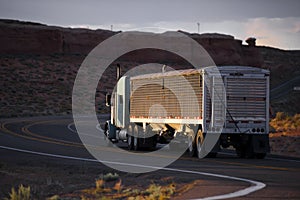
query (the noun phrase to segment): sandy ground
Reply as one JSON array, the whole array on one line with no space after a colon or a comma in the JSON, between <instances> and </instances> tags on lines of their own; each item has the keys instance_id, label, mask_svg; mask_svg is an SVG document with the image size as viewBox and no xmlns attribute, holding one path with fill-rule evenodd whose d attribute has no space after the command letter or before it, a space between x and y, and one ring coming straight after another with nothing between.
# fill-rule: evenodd
<instances>
[{"instance_id":1,"label":"sandy ground","mask_svg":"<svg viewBox=\"0 0 300 200\"><path fill-rule=\"evenodd\" d=\"M99 164L80 161L64 160L57 159L19 153L4 150L0 150L0 199L8 197L12 187L18 188L19 185L30 186L32 198L35 199L44 199L55 196L60 198L58 199L81 199L81 197L90 192L82 191L86 190L94 191L96 187L96 180L98 180L101 175L109 173L118 173L119 177L118 181L106 182L106 188L112 188L121 178L122 184L122 190L130 190L145 191L151 184L155 184L159 186L167 186L174 183L176 193L171 196L179 196L192 188L196 182L199 186L199 177L195 177L192 175L177 176L175 172L163 173L156 172L144 174L131 174L113 171L107 167ZM201 180L202 185L215 185L206 180ZM117 192L112 190L112 194ZM90 196L92 200L95 197Z\"/></svg>"},{"instance_id":2,"label":"sandy ground","mask_svg":"<svg viewBox=\"0 0 300 200\"><path fill-rule=\"evenodd\" d=\"M271 133L270 136L270 143L271 149L270 153L272 154L288 156L295 157L300 157L300 132L280 132L278 133Z\"/></svg>"}]
</instances>

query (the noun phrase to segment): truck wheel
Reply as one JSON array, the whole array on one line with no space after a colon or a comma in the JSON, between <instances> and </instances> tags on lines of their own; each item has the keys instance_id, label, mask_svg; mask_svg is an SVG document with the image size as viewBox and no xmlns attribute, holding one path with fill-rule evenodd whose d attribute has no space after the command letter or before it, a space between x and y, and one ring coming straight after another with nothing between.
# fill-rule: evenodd
<instances>
[{"instance_id":1,"label":"truck wheel","mask_svg":"<svg viewBox=\"0 0 300 200\"><path fill-rule=\"evenodd\" d=\"M133 133L133 129L132 125L129 125L127 132L128 131L127 139L128 149L131 150L133 149L134 139L133 135L132 137Z\"/></svg>"},{"instance_id":2,"label":"truck wheel","mask_svg":"<svg viewBox=\"0 0 300 200\"><path fill-rule=\"evenodd\" d=\"M239 158L245 158L246 151L245 151L244 147L237 147L236 149L236 153Z\"/></svg>"},{"instance_id":3,"label":"truck wheel","mask_svg":"<svg viewBox=\"0 0 300 200\"><path fill-rule=\"evenodd\" d=\"M253 152L253 148L252 145L247 144L247 145L240 147L236 148L236 153L238 157L242 158L246 158L250 159L255 157L257 155Z\"/></svg>"},{"instance_id":4,"label":"truck wheel","mask_svg":"<svg viewBox=\"0 0 300 200\"><path fill-rule=\"evenodd\" d=\"M247 145L240 147L236 148L236 153L238 157L243 158L248 158L250 159L255 157L255 155L253 151L253 147L251 145L247 144Z\"/></svg>"},{"instance_id":5,"label":"truck wheel","mask_svg":"<svg viewBox=\"0 0 300 200\"><path fill-rule=\"evenodd\" d=\"M187 148L188 153L191 157L195 157L197 154L197 147L194 137L195 139L194 133L193 131L193 133L188 135L188 150Z\"/></svg>"},{"instance_id":6,"label":"truck wheel","mask_svg":"<svg viewBox=\"0 0 300 200\"><path fill-rule=\"evenodd\" d=\"M208 153L209 154L205 157L210 158L216 158L218 154L217 152L212 152Z\"/></svg>"},{"instance_id":7,"label":"truck wheel","mask_svg":"<svg viewBox=\"0 0 300 200\"><path fill-rule=\"evenodd\" d=\"M198 130L196 138L197 155L198 158L202 158L204 157L203 154L204 156L203 148L204 136L201 130Z\"/></svg>"},{"instance_id":8,"label":"truck wheel","mask_svg":"<svg viewBox=\"0 0 300 200\"><path fill-rule=\"evenodd\" d=\"M236 147L236 152L238 157L242 158L246 158L250 159L255 157L254 149L253 144L252 138L251 135L247 135L249 136L242 137L238 140L239 144L240 145Z\"/></svg>"},{"instance_id":9,"label":"truck wheel","mask_svg":"<svg viewBox=\"0 0 300 200\"><path fill-rule=\"evenodd\" d=\"M134 145L134 137L129 135L128 135L127 142L128 146L128 150L132 150Z\"/></svg>"},{"instance_id":10,"label":"truck wheel","mask_svg":"<svg viewBox=\"0 0 300 200\"><path fill-rule=\"evenodd\" d=\"M134 136L133 144L133 148L136 152L137 151L139 150L139 129L138 125L135 125L133 132Z\"/></svg>"},{"instance_id":11,"label":"truck wheel","mask_svg":"<svg viewBox=\"0 0 300 200\"><path fill-rule=\"evenodd\" d=\"M248 140L245 147L246 152L245 150L245 156L246 158L250 158L250 159L255 157L254 149L251 135L249 138L248 136Z\"/></svg>"},{"instance_id":12,"label":"truck wheel","mask_svg":"<svg viewBox=\"0 0 300 200\"><path fill-rule=\"evenodd\" d=\"M246 149L246 158L252 159L250 158L255 158L255 154L253 150L253 146L251 141L247 146Z\"/></svg>"},{"instance_id":13,"label":"truck wheel","mask_svg":"<svg viewBox=\"0 0 300 200\"><path fill-rule=\"evenodd\" d=\"M152 144L150 148L151 150L155 150L157 145L157 135L153 135L153 136L149 138L151 140L151 144Z\"/></svg>"},{"instance_id":14,"label":"truck wheel","mask_svg":"<svg viewBox=\"0 0 300 200\"><path fill-rule=\"evenodd\" d=\"M109 133L108 124L105 124L104 135L104 140L106 144L106 146L110 147L113 146L112 143L108 137L109 137Z\"/></svg>"},{"instance_id":15,"label":"truck wheel","mask_svg":"<svg viewBox=\"0 0 300 200\"><path fill-rule=\"evenodd\" d=\"M256 153L255 156L257 159L264 159L266 155L266 153Z\"/></svg>"}]
</instances>

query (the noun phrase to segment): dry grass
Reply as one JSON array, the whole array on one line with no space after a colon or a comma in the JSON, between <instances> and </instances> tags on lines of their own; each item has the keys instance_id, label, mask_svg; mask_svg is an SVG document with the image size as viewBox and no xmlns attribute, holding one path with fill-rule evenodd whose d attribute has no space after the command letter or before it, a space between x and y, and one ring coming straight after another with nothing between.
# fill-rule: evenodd
<instances>
[{"instance_id":1,"label":"dry grass","mask_svg":"<svg viewBox=\"0 0 300 200\"><path fill-rule=\"evenodd\" d=\"M12 188L11 191L10 195L9 193L9 198L5 198L5 200L30 200L30 187L25 187L21 184L16 192L15 188Z\"/></svg>"},{"instance_id":2,"label":"dry grass","mask_svg":"<svg viewBox=\"0 0 300 200\"><path fill-rule=\"evenodd\" d=\"M111 187L105 187L105 181L102 179L98 179L100 180L96 180L96 188L87 189L82 191L80 196L84 199L126 199L135 200L139 199L152 200L161 200L170 199L171 197L175 192L175 184L171 184L163 186L155 184L150 184L147 189L143 190L130 188L125 188L122 184L122 180L120 179L114 183ZM100 185L98 184L101 183Z\"/></svg>"},{"instance_id":3,"label":"dry grass","mask_svg":"<svg viewBox=\"0 0 300 200\"><path fill-rule=\"evenodd\" d=\"M140 188L136 186L130 187L125 187L120 177L116 174L107 173L109 174L101 175L95 181L95 187L87 189L82 190L76 193L78 194L67 194L60 197L70 197L70 195L73 197L80 197L80 199L98 199L102 200L111 199L119 199L140 200L165 200L169 199L176 194L179 194L191 188L191 187L178 188L178 193L176 190L176 186L174 182L161 184L152 183L145 187ZM169 182L170 180L166 181Z\"/></svg>"},{"instance_id":4,"label":"dry grass","mask_svg":"<svg viewBox=\"0 0 300 200\"><path fill-rule=\"evenodd\" d=\"M270 124L272 132L279 133L283 133L283 135L290 133L300 132L300 114L295 114L294 116L290 116L287 114L283 112L278 112L276 115L276 117L270 121Z\"/></svg>"},{"instance_id":5,"label":"dry grass","mask_svg":"<svg viewBox=\"0 0 300 200\"><path fill-rule=\"evenodd\" d=\"M300 143L300 114L296 114L293 116L291 116L287 114L282 112L278 112L275 118L270 121L271 134L270 135L270 141L271 153L274 154L288 156L296 157L300 157L300 151L299 147Z\"/></svg>"}]
</instances>

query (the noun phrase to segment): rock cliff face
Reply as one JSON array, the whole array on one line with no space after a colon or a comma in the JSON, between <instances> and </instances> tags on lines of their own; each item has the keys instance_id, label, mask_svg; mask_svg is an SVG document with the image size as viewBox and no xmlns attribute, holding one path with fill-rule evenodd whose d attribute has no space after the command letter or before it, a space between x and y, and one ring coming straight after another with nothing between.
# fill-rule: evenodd
<instances>
[{"instance_id":1,"label":"rock cliff face","mask_svg":"<svg viewBox=\"0 0 300 200\"><path fill-rule=\"evenodd\" d=\"M72 53L87 54L98 44L112 35L116 34L116 32L101 30L76 29L48 26L36 23L14 21L12 20L0 20L0 43L2 44L0 47L0 54L41 54L41 55L57 53L63 53L67 54ZM214 34L191 34L180 31L183 33L188 35L202 45L208 52L214 60L217 65L242 65L261 66L262 62L262 58L257 48L248 46L242 45L242 41L234 39L234 37L228 35ZM139 54L131 54L123 58L129 60L136 56L136 57L140 56L146 58L156 57L156 60L166 61L167 59L170 63L174 63L178 61L174 56L153 50L144 52L148 56L143 56L143 53L135 52Z\"/></svg>"},{"instance_id":2,"label":"rock cliff face","mask_svg":"<svg viewBox=\"0 0 300 200\"><path fill-rule=\"evenodd\" d=\"M194 34L188 34L205 48L211 56L217 65L236 65L255 66L259 67L263 64L263 60L261 55L258 49L254 46L243 45L241 40L234 39L234 37L229 35L224 35L215 33L213 34L200 34L202 35Z\"/></svg>"},{"instance_id":3,"label":"rock cliff face","mask_svg":"<svg viewBox=\"0 0 300 200\"><path fill-rule=\"evenodd\" d=\"M47 26L42 24L27 22L22 22L11 20L0 20L0 40L1 44L0 51L1 54L41 54L66 53L74 53L87 54L95 45L116 33L113 32L102 30L74 29L68 28L64 28L52 26Z\"/></svg>"}]
</instances>

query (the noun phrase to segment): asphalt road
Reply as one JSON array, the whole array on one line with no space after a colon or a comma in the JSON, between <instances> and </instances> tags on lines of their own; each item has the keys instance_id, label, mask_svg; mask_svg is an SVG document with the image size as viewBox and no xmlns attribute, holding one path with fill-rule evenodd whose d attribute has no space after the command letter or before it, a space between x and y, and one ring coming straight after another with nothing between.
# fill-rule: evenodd
<instances>
[{"instance_id":1,"label":"asphalt road","mask_svg":"<svg viewBox=\"0 0 300 200\"><path fill-rule=\"evenodd\" d=\"M235 199L300 199L300 159L269 155L263 160L237 158L234 153L229 151L222 152L215 158L197 159L184 155L179 159L165 168L157 171L155 173L163 176L167 173L172 173L184 177L193 177L198 176L202 180L208 180L207 184L203 184L195 185L195 189L193 189L177 199L214 197L219 196L221 198L239 196ZM82 144L75 130L71 116L65 117L40 117L0 120L1 125L0 130L0 158L2 163L6 163L6 159L12 160L15 158L17 163L18 156L22 155L23 158L27 156L36 156L36 160L42 157L53 157L48 161L52 163L55 159L67 162L74 159L78 162L95 162L95 160ZM107 152L112 150L104 147L100 148L99 146L101 152ZM103 169L108 167L102 164L98 164L99 168ZM103 121L106 116L99 119ZM154 172L149 172L150 176Z\"/></svg>"},{"instance_id":2,"label":"asphalt road","mask_svg":"<svg viewBox=\"0 0 300 200\"><path fill-rule=\"evenodd\" d=\"M294 78L287 81L274 88L270 91L270 99L272 100L276 100L280 98L284 97L292 92L293 92L293 88L296 86L299 86L300 82L300 76L296 76L298 77L294 77Z\"/></svg>"}]
</instances>

